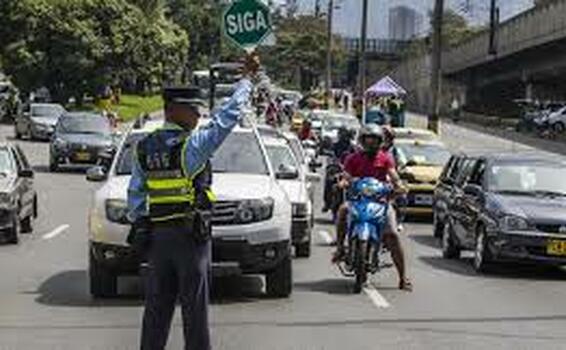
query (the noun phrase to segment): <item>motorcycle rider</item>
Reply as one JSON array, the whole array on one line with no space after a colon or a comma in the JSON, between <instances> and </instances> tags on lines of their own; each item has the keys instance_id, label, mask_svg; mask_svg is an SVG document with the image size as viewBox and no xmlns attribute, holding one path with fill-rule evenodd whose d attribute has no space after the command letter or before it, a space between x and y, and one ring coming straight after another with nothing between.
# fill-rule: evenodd
<instances>
[{"instance_id":1,"label":"motorcycle rider","mask_svg":"<svg viewBox=\"0 0 566 350\"><path fill-rule=\"evenodd\" d=\"M311 140L315 140L316 142L316 136L313 131L311 122L308 120L304 120L302 124L302 126L298 134L300 141Z\"/></svg>"},{"instance_id":2,"label":"motorcycle rider","mask_svg":"<svg viewBox=\"0 0 566 350\"><path fill-rule=\"evenodd\" d=\"M341 127L338 131L338 139L336 143L332 146L334 160L336 160L339 164L343 164L345 159L348 155L354 151L354 148L352 144L352 136L350 131L346 127ZM324 201L324 205L322 211L327 212L331 206L332 196L332 191L335 184L335 177L327 173L325 177L325 183L323 195Z\"/></svg>"},{"instance_id":3,"label":"motorcycle rider","mask_svg":"<svg viewBox=\"0 0 566 350\"><path fill-rule=\"evenodd\" d=\"M345 175L338 186L346 189L355 178L368 177L374 177L381 181L388 182L393 185L395 192L401 192L405 191L395 168L395 162L389 151L381 147L383 143L382 130L376 125L370 125L363 128L360 133L359 140L362 149L353 153L346 158L344 166ZM399 289L412 291L412 284L406 275L404 252L400 240L395 211L390 207L383 237L384 244L390 251L399 276ZM336 262L344 257L344 244L348 227L348 203L344 203L337 212L337 248L332 260Z\"/></svg>"}]
</instances>

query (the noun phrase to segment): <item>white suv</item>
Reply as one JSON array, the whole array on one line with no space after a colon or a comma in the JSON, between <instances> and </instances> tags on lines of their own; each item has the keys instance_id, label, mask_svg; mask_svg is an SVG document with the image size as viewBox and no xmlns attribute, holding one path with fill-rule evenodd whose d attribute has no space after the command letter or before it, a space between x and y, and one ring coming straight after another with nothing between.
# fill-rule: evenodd
<instances>
[{"instance_id":1,"label":"white suv","mask_svg":"<svg viewBox=\"0 0 566 350\"><path fill-rule=\"evenodd\" d=\"M213 208L213 272L221 273L266 274L266 294L277 297L286 297L290 295L292 287L291 244L291 204L285 192L276 181L274 172L268 161L265 148L250 128L236 127L212 159L213 173L213 183L212 188L218 199ZM89 216L89 265L91 294L96 297L116 295L118 275L137 274L139 267L139 257L135 256L125 241L130 228L125 217L126 209L127 188L129 183L133 149L137 141L161 125L163 121L149 121L141 129L132 129L124 138L108 174L98 167L88 169L87 178L91 181L104 181L102 187L95 193Z\"/></svg>"}]
</instances>

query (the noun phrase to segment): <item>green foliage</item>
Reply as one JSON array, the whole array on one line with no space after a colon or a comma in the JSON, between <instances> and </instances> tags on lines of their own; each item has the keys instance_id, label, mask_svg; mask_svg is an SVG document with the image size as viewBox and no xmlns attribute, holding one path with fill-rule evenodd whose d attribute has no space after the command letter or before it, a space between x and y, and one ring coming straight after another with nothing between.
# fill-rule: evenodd
<instances>
[{"instance_id":1,"label":"green foliage","mask_svg":"<svg viewBox=\"0 0 566 350\"><path fill-rule=\"evenodd\" d=\"M178 68L186 60L187 35L177 26L162 17L156 17L148 21L148 14L127 0L19 0L0 3L0 52L6 72L13 77L17 85L27 91L46 85L57 100L64 101L74 95L79 101L85 93L94 93L102 84L121 84L128 90L143 91L159 85L163 80L172 81L179 75Z\"/></svg>"},{"instance_id":2,"label":"green foliage","mask_svg":"<svg viewBox=\"0 0 566 350\"><path fill-rule=\"evenodd\" d=\"M158 94L158 95L147 96L131 95L122 95L120 103L117 107L117 112L120 119L124 121L128 121L138 117L143 113L151 113L155 111L159 110L163 108L163 101L162 96Z\"/></svg>"},{"instance_id":3,"label":"green foliage","mask_svg":"<svg viewBox=\"0 0 566 350\"><path fill-rule=\"evenodd\" d=\"M312 16L297 16L277 19L276 46L262 48L262 58L264 65L269 69L268 73L284 84L296 86L300 83L300 79L306 75L310 75L316 80L324 74L326 65L327 39L326 20ZM345 49L338 38L333 37L333 67L345 65L346 53Z\"/></svg>"}]
</instances>

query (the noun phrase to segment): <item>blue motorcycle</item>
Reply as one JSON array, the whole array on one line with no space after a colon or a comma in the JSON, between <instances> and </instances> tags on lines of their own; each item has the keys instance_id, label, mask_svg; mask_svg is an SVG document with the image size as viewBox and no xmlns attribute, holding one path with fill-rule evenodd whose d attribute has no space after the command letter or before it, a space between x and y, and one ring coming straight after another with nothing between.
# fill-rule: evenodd
<instances>
[{"instance_id":1,"label":"blue motorcycle","mask_svg":"<svg viewBox=\"0 0 566 350\"><path fill-rule=\"evenodd\" d=\"M355 277L354 293L360 293L367 280L368 273L373 274L379 271L380 267L379 256L380 256L382 236L389 208L388 198L392 191L391 186L374 178L360 178L352 184L348 194L349 205L348 234L347 238L348 246L345 259L337 265L345 276Z\"/></svg>"}]
</instances>

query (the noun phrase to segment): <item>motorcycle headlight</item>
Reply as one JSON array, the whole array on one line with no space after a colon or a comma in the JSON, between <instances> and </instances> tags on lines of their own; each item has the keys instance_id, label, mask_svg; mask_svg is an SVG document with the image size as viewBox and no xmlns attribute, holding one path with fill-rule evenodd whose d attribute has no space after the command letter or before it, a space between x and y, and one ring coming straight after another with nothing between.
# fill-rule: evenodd
<instances>
[{"instance_id":1,"label":"motorcycle headlight","mask_svg":"<svg viewBox=\"0 0 566 350\"><path fill-rule=\"evenodd\" d=\"M105 207L106 215L107 219L112 222L122 224L129 224L127 217L128 210L126 201L118 199L108 199L105 203Z\"/></svg>"},{"instance_id":2,"label":"motorcycle headlight","mask_svg":"<svg viewBox=\"0 0 566 350\"><path fill-rule=\"evenodd\" d=\"M273 210L274 202L272 198L264 198L266 199L247 200L241 202L237 212L236 217L239 223L246 224L254 222L258 222L267 220L271 218L273 214Z\"/></svg>"},{"instance_id":3,"label":"motorcycle headlight","mask_svg":"<svg viewBox=\"0 0 566 350\"><path fill-rule=\"evenodd\" d=\"M292 203L292 216L297 217L304 217L308 215L308 208L307 203Z\"/></svg>"},{"instance_id":4,"label":"motorcycle headlight","mask_svg":"<svg viewBox=\"0 0 566 350\"><path fill-rule=\"evenodd\" d=\"M502 230L507 231L521 231L529 229L529 224L527 220L521 217L513 215L504 215L499 220L499 225Z\"/></svg>"}]
</instances>

